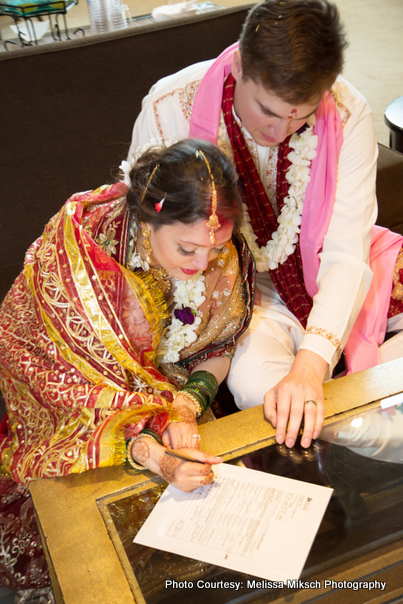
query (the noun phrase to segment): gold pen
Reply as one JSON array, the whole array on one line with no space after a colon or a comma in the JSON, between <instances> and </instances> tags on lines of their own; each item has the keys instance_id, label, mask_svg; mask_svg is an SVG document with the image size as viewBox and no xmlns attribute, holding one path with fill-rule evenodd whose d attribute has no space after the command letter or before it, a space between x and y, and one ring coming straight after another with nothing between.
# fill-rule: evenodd
<instances>
[{"instance_id":1,"label":"gold pen","mask_svg":"<svg viewBox=\"0 0 403 604\"><path fill-rule=\"evenodd\" d=\"M185 461L189 461L191 462L204 464L204 462L199 460L194 459L191 455L185 452L179 452L171 450L165 450L165 454L172 457Z\"/></svg>"}]
</instances>

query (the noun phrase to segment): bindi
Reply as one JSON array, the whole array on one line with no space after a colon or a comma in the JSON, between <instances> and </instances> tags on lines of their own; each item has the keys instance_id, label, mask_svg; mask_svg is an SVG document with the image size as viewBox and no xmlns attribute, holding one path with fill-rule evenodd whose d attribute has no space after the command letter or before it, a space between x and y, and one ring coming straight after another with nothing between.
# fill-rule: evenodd
<instances>
[{"instance_id":1,"label":"bindi","mask_svg":"<svg viewBox=\"0 0 403 604\"><path fill-rule=\"evenodd\" d=\"M290 119L296 118L297 113L297 109L295 108L293 108L290 112L288 116L289 120Z\"/></svg>"}]
</instances>

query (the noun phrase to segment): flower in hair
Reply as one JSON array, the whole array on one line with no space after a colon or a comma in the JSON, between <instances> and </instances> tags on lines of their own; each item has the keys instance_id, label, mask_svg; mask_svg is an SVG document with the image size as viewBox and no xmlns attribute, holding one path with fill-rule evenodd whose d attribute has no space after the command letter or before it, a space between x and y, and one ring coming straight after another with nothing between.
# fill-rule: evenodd
<instances>
[{"instance_id":1,"label":"flower in hair","mask_svg":"<svg viewBox=\"0 0 403 604\"><path fill-rule=\"evenodd\" d=\"M147 143L140 147L140 145L134 153L128 156L127 160L122 161L119 167L123 175L123 182L129 187L131 184L130 173L136 163L140 157L150 149L156 147L168 147L178 142L176 139L170 138L165 139L159 138L151 138Z\"/></svg>"},{"instance_id":2,"label":"flower in hair","mask_svg":"<svg viewBox=\"0 0 403 604\"><path fill-rule=\"evenodd\" d=\"M161 201L155 204L155 208L158 213L162 210L163 204L166 198L166 194L167 196L166 192L164 196L161 200Z\"/></svg>"},{"instance_id":3,"label":"flower in hair","mask_svg":"<svg viewBox=\"0 0 403 604\"><path fill-rule=\"evenodd\" d=\"M130 173L133 166L129 161L123 160L120 165L119 168L120 170L123 174L123 182L129 187L131 183L130 178Z\"/></svg>"}]
</instances>

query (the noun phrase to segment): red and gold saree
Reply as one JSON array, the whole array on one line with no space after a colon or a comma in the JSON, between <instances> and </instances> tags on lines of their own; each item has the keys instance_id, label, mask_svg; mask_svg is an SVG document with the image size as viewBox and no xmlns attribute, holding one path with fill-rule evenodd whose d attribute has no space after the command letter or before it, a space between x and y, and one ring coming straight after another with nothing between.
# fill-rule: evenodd
<instances>
[{"instance_id":1,"label":"red and gold saree","mask_svg":"<svg viewBox=\"0 0 403 604\"><path fill-rule=\"evenodd\" d=\"M28 249L23 270L0 307L0 386L8 409L0 427L0 457L3 481L0 485L0 518L3 496L10 500L10 478L16 483L27 484L30 480L42 477L55 477L99 467L125 463L125 434L137 435L146 425L161 434L169 423L171 402L177 390L177 373L185 374L188 369L211 355L229 354L237 338L249 323L252 294L249 284L253 275L253 263L243 240L233 241L209 266L205 273L207 298L200 309L203 314L196 342L182 351L177 366L161 366L158 351L159 342L169 322L167 305L153 279L141 272L132 272L126 268L129 238L130 213L126 204L126 187L121 183L74 195L47 225L42 236ZM132 315L129 322L123 316L124 299L131 298Z\"/></svg>"}]
</instances>

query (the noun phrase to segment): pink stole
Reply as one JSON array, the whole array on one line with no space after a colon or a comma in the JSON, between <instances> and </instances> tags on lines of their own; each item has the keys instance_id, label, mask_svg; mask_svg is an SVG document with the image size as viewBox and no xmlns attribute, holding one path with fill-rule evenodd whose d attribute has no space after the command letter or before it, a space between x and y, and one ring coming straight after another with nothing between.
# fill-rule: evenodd
<instances>
[{"instance_id":1,"label":"pink stole","mask_svg":"<svg viewBox=\"0 0 403 604\"><path fill-rule=\"evenodd\" d=\"M318 136L317 157L312 161L310 182L306 192L301 226L300 243L305 284L309 295L313 297L318 291L316 280L319 268L319 254L332 215L336 192L338 160L343 141L343 130L340 117L333 98L330 93L325 93L317 112L314 133ZM379 346L384 340L395 262L402 243L403 237L379 226L374 226L371 235L370 266L374 276L363 306L353 327L344 350L349 374L380 364ZM231 71L233 52L239 48L237 42L224 51L207 71L198 88L192 110L189 134L190 138L203 138L216 144L221 110L223 88L225 80Z\"/></svg>"}]
</instances>

